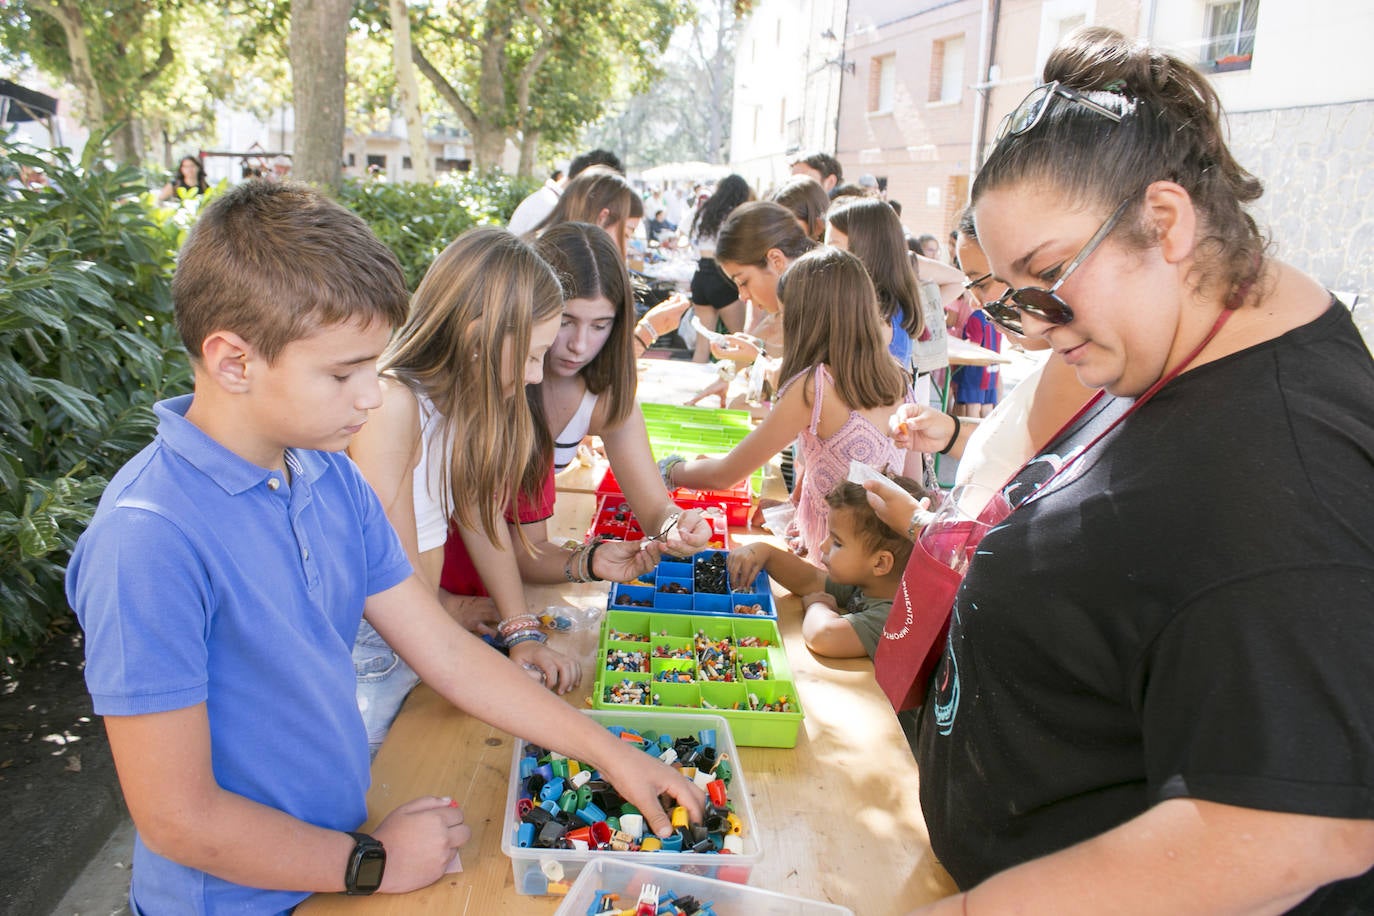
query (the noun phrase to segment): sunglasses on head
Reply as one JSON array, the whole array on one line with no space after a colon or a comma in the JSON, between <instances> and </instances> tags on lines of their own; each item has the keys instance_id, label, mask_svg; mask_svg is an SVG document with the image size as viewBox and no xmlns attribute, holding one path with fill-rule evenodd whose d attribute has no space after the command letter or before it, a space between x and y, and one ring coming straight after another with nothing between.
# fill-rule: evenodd
<instances>
[{"instance_id":1,"label":"sunglasses on head","mask_svg":"<svg viewBox=\"0 0 1374 916\"><path fill-rule=\"evenodd\" d=\"M999 125L995 142L1025 133L1039 124L1055 97L1066 99L1108 118L1116 123L1121 123L1122 115L1063 85L1057 80L1032 90L1013 111L1006 115Z\"/></svg>"},{"instance_id":2,"label":"sunglasses on head","mask_svg":"<svg viewBox=\"0 0 1374 916\"><path fill-rule=\"evenodd\" d=\"M1001 327L1018 335L1024 335L1022 315L1026 314L1054 325L1068 324L1074 317L1071 307L1056 294L1066 281L1112 231L1136 195L1132 195L1121 202L1114 211L1073 258L1052 285L1047 289L1033 286L1010 288L999 298L981 306L989 318Z\"/></svg>"}]
</instances>

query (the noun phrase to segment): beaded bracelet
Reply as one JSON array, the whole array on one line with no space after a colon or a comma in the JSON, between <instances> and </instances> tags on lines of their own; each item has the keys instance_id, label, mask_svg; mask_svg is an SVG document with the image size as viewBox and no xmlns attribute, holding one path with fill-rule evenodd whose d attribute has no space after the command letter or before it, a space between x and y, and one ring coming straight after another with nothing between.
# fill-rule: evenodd
<instances>
[{"instance_id":1,"label":"beaded bracelet","mask_svg":"<svg viewBox=\"0 0 1374 916\"><path fill-rule=\"evenodd\" d=\"M591 542L574 547L565 562L564 572L566 580L571 583L585 583L603 580L592 572L591 566L594 553L602 542L599 538Z\"/></svg>"},{"instance_id":2,"label":"beaded bracelet","mask_svg":"<svg viewBox=\"0 0 1374 916\"><path fill-rule=\"evenodd\" d=\"M544 645L547 641L547 637L542 631L536 630L521 631L503 639L504 646L508 649L525 642L537 642Z\"/></svg>"},{"instance_id":3,"label":"beaded bracelet","mask_svg":"<svg viewBox=\"0 0 1374 916\"><path fill-rule=\"evenodd\" d=\"M564 571L565 579L570 583L576 583L584 581L574 569L580 560L584 545L578 545L573 547L565 562Z\"/></svg>"},{"instance_id":4,"label":"beaded bracelet","mask_svg":"<svg viewBox=\"0 0 1374 916\"><path fill-rule=\"evenodd\" d=\"M962 428L962 424L960 418L952 413L945 414L950 417L954 422L954 431L946 445L937 453L943 455L947 454L951 451L958 439Z\"/></svg>"},{"instance_id":5,"label":"beaded bracelet","mask_svg":"<svg viewBox=\"0 0 1374 916\"><path fill-rule=\"evenodd\" d=\"M538 629L541 625L539 620L535 615L526 614L503 620L498 624L497 629L499 635L504 637L516 632L527 629Z\"/></svg>"}]
</instances>

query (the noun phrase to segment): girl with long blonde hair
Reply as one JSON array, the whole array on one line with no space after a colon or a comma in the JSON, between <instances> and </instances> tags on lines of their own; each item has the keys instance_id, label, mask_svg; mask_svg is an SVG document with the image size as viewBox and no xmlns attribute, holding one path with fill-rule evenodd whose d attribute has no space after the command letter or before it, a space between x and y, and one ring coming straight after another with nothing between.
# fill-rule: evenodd
<instances>
[{"instance_id":1,"label":"girl with long blonde hair","mask_svg":"<svg viewBox=\"0 0 1374 916\"><path fill-rule=\"evenodd\" d=\"M383 402L350 444L350 454L376 491L418 574L438 591L445 539L456 536L497 567L515 569L513 544L502 514L518 502L526 464L534 460L534 424L524 399L523 386L540 380L544 356L557 332L563 300L556 276L528 245L503 229L480 227L463 234L438 256L413 296L409 316L381 360ZM353 648L360 704L374 753L416 677L365 621ZM518 574L492 577L495 588L490 599L440 594L446 609L472 630L493 619L525 614ZM551 686L571 687L580 677L576 662L532 639L511 648L512 659L542 673Z\"/></svg>"}]
</instances>

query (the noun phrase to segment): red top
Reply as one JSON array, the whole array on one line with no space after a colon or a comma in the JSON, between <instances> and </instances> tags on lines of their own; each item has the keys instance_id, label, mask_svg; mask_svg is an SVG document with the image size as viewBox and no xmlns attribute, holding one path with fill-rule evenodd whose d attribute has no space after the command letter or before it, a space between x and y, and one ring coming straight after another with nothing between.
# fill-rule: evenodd
<instances>
[{"instance_id":1,"label":"red top","mask_svg":"<svg viewBox=\"0 0 1374 916\"><path fill-rule=\"evenodd\" d=\"M486 597L488 593L460 535L456 524L451 520L444 549L444 559L440 582L442 588L454 594ZM526 524L547 519L552 516L556 499L554 470L551 464L542 489L535 500L518 499L513 511L509 506L504 517L508 523Z\"/></svg>"}]
</instances>

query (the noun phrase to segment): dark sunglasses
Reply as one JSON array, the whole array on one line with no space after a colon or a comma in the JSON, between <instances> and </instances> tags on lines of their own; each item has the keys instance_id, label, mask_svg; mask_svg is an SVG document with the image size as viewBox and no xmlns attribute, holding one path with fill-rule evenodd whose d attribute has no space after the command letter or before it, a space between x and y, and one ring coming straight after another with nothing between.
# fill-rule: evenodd
<instances>
[{"instance_id":1,"label":"dark sunglasses","mask_svg":"<svg viewBox=\"0 0 1374 916\"><path fill-rule=\"evenodd\" d=\"M1121 123L1122 115L1093 101L1084 95L1063 85L1057 80L1032 90L1013 111L1004 117L999 126L995 142L1022 134L1034 128L1042 119L1052 100L1057 96L1083 106L1117 123Z\"/></svg>"},{"instance_id":2,"label":"dark sunglasses","mask_svg":"<svg viewBox=\"0 0 1374 916\"><path fill-rule=\"evenodd\" d=\"M1068 324L1074 317L1071 307L1056 294L1066 281L1112 231L1134 198L1134 194L1122 202L1074 257L1049 289L1033 286L1010 288L999 298L981 306L989 318L1001 327L1018 335L1024 334L1021 316L1025 313L1054 325Z\"/></svg>"},{"instance_id":3,"label":"dark sunglasses","mask_svg":"<svg viewBox=\"0 0 1374 916\"><path fill-rule=\"evenodd\" d=\"M978 277L968 279L963 283L963 287L966 291L974 289L986 281L992 278L993 275L990 271Z\"/></svg>"}]
</instances>

